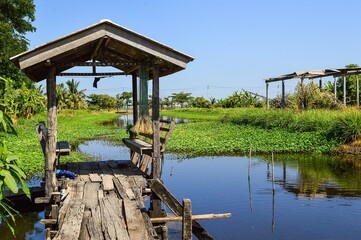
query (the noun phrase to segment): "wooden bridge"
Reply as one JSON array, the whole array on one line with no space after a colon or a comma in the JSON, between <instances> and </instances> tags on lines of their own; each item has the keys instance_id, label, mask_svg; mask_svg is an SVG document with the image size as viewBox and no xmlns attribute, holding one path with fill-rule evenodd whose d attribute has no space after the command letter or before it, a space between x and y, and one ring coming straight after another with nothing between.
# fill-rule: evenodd
<instances>
[{"instance_id":1,"label":"wooden bridge","mask_svg":"<svg viewBox=\"0 0 361 240\"><path fill-rule=\"evenodd\" d=\"M129 162L121 161L109 161L103 162L73 163L60 167L78 174L77 179L64 181L64 189L60 195L61 203L61 207L58 211L58 205L53 205L50 214L56 216L52 223L57 225L56 231L47 230L48 237L55 239L157 239L157 234L144 207L143 197L146 190L147 182L140 171L136 167L132 167ZM46 218L45 223L50 220Z\"/></svg>"}]
</instances>

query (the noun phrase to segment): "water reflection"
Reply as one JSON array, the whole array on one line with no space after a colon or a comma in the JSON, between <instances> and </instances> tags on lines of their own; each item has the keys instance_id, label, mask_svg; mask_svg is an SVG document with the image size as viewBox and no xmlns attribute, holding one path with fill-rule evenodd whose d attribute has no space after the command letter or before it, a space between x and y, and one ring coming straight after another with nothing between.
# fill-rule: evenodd
<instances>
[{"instance_id":1,"label":"water reflection","mask_svg":"<svg viewBox=\"0 0 361 240\"><path fill-rule=\"evenodd\" d=\"M40 219L44 217L43 213L26 213L21 216L18 216L20 215L15 216L16 221L15 232L16 236L14 237L11 232L9 228L4 224L0 224L0 239L8 240L17 239L25 239L29 240L36 239L44 239L44 225L40 224Z\"/></svg>"},{"instance_id":2,"label":"water reflection","mask_svg":"<svg viewBox=\"0 0 361 240\"><path fill-rule=\"evenodd\" d=\"M133 125L133 115L121 115L120 117L110 121L104 122L103 121L102 125L109 126L122 129L126 129L128 125ZM167 120L172 121L176 124L183 124L191 122L190 120L186 119L169 117L165 116L162 116L161 119L163 120Z\"/></svg>"},{"instance_id":3,"label":"water reflection","mask_svg":"<svg viewBox=\"0 0 361 240\"><path fill-rule=\"evenodd\" d=\"M359 220L361 213L360 188L361 170L359 162L349 161L344 161L326 156L302 155L275 155L273 165L271 156L253 157L201 157L189 159L180 159L173 155L166 154L163 169L162 179L166 185L178 199L187 198L192 199L193 214L218 213L232 212L233 217L229 219L207 220L200 222L217 239L353 239L358 239L360 235ZM179 224L173 223L169 225L170 239L181 239L181 228ZM108 159L119 159L120 153L119 146L114 146L117 150L113 157L109 156ZM129 149L125 149L125 154Z\"/></svg>"},{"instance_id":4,"label":"water reflection","mask_svg":"<svg viewBox=\"0 0 361 240\"><path fill-rule=\"evenodd\" d=\"M329 156L317 155L275 155L273 165L271 155L254 157L225 156L219 157L201 157L189 159L182 158L169 154L165 154L162 178L165 184L179 200L183 198L191 198L193 214L220 213L232 212L232 218L228 219L206 220L200 222L206 228L215 239L358 239L361 234L359 223L361 212L361 163L357 161L337 159ZM84 142L79 146L79 150L91 155L98 160L107 160L111 159L120 160L129 159L129 149L103 140ZM181 226L176 223L170 223L170 239L181 239ZM23 234L17 229L20 235L32 234L40 229L33 225L37 219L31 219L28 228ZM44 239L34 234L31 239ZM1 228L1 239L3 239L3 228Z\"/></svg>"}]
</instances>

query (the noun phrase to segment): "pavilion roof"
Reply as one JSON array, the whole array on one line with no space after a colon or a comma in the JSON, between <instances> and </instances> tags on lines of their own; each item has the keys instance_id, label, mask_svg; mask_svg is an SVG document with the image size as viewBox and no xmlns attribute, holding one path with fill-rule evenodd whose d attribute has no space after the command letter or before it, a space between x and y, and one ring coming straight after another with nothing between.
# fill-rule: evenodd
<instances>
[{"instance_id":1,"label":"pavilion roof","mask_svg":"<svg viewBox=\"0 0 361 240\"><path fill-rule=\"evenodd\" d=\"M320 78L330 76L335 76L333 77L349 75L361 74L361 68L339 68L337 69L331 69L311 70L307 70L298 72L294 72L289 74L285 74L278 77L265 79L266 83L279 81L292 79L299 78L310 78L308 79Z\"/></svg>"},{"instance_id":2,"label":"pavilion roof","mask_svg":"<svg viewBox=\"0 0 361 240\"><path fill-rule=\"evenodd\" d=\"M103 20L98 23L52 41L10 58L32 81L37 82L45 79L50 65L56 66L56 74L58 75L71 68L77 66L112 66L119 70L125 75L129 74L136 71L140 64L150 64L149 70L151 75L152 70L151 65L156 63L159 67L159 75L160 77L172 74L178 71L185 69L188 63L194 60L194 58L156 41L116 24L108 20Z\"/></svg>"}]
</instances>

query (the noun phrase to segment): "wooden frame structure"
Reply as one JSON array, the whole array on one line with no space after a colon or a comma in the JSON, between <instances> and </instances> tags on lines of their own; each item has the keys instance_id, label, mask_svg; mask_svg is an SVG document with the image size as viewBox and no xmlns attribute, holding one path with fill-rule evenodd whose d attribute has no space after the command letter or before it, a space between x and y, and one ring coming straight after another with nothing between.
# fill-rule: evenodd
<instances>
[{"instance_id":1,"label":"wooden frame structure","mask_svg":"<svg viewBox=\"0 0 361 240\"><path fill-rule=\"evenodd\" d=\"M148 67L149 77L153 82L152 105L152 118L154 125L154 146L152 179L160 179L161 165L159 126L159 78L185 69L188 63L194 60L194 58L167 46L107 20L102 20L98 23L70 34L13 57L11 59L32 81L37 82L46 79L48 119L48 136L45 151L45 194L48 198L57 188L55 173L57 130L56 82L56 76L67 76L71 75L82 76L131 75L133 92L133 112L134 124L138 118L138 92L137 79L139 75L138 70L140 65L145 63ZM63 72L73 67L85 67L92 67L92 73L75 73ZM96 71L98 66L112 66L120 72L100 73Z\"/></svg>"},{"instance_id":2,"label":"wooden frame structure","mask_svg":"<svg viewBox=\"0 0 361 240\"><path fill-rule=\"evenodd\" d=\"M322 78L332 76L334 79L334 95L335 99L337 98L336 93L336 77L342 77L343 81L343 102L346 107L346 76L352 75L356 75L356 100L357 106L360 106L360 98L359 100L360 92L360 87L358 75L361 74L361 68L341 68L337 69L329 69L313 70L309 70L298 72L294 72L289 74L285 74L278 77L265 79L266 87L266 106L269 110L269 83L282 81L282 108L285 108L286 105L285 100L285 86L284 81L298 78L302 83L305 78L311 79L315 79L319 78L319 85L322 90Z\"/></svg>"}]
</instances>

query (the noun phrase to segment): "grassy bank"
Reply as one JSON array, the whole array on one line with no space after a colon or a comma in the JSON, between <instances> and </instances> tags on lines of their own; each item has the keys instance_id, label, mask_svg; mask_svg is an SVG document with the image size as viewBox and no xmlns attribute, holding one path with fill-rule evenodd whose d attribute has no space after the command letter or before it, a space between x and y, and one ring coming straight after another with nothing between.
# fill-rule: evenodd
<instances>
[{"instance_id":1,"label":"grassy bank","mask_svg":"<svg viewBox=\"0 0 361 240\"><path fill-rule=\"evenodd\" d=\"M59 113L58 118L58 141L65 140L69 142L71 146L75 146L81 142L88 139L100 138L119 139L126 136L126 132L109 127L100 125L99 123L118 117L120 115L115 113L102 112L80 111L82 110L72 111L67 110ZM4 136L8 143L9 150L19 157L26 172L30 175L30 174L43 171L44 158L34 127L39 121L45 121L46 123L47 118L45 114L40 114L28 120L20 119L15 123L15 127L19 136ZM62 157L61 160L66 161L83 161L88 158L86 155L72 151L71 156Z\"/></svg>"},{"instance_id":2,"label":"grassy bank","mask_svg":"<svg viewBox=\"0 0 361 240\"><path fill-rule=\"evenodd\" d=\"M162 112L162 115L187 118L196 121L187 125L177 125L173 134L172 139L169 143L168 149L173 151L199 154L215 154L243 152L248 152L250 147L255 151L260 153L273 151L276 152L333 152L344 143L351 142L358 138L361 138L361 112L357 109L350 109L343 111L338 111L316 110L301 112L295 112L276 110L267 111L262 109L177 109L175 110ZM208 120L208 122L196 122L199 120Z\"/></svg>"}]
</instances>

